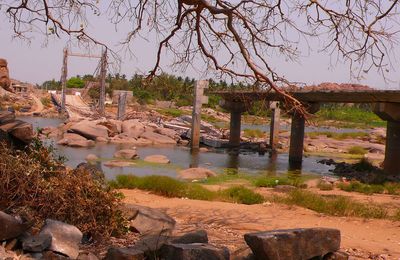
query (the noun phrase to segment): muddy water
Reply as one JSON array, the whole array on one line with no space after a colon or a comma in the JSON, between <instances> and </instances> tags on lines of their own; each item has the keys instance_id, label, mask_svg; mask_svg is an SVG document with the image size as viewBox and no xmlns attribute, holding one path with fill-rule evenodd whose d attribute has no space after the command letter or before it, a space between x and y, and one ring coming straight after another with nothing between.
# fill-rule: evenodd
<instances>
[{"instance_id":1,"label":"muddy water","mask_svg":"<svg viewBox=\"0 0 400 260\"><path fill-rule=\"evenodd\" d=\"M130 146L113 144L97 144L93 147L87 148L75 148L58 145L54 140L48 140L47 143L52 143L56 148L59 155L65 156L67 160L66 164L71 167L75 167L80 163L85 161L85 157L89 154L94 154L101 158L99 165L105 173L108 179L112 179L119 174L134 174L139 176L150 175L163 175L176 177L177 171L190 167L204 167L209 168L219 173L227 171L227 168L237 170L240 172L252 174L280 174L288 172L288 154L280 154L273 158L269 158L268 154L261 156L256 153L242 153L238 155L231 154L225 150L217 150L210 152L204 152L192 154L188 148L171 146L167 147L138 147L137 150L140 158L150 155L159 154L167 156L172 163L168 165L163 165L151 164L138 160L136 165L132 167L114 168L110 168L103 165L105 161L112 159L114 153L119 150L125 148L131 148ZM322 158L312 157L308 157L303 160L302 173L328 174L330 167L322 164L318 164L317 160ZM21 117L20 119L33 124L34 128L38 128L48 126L57 126L63 121L60 119L54 119L34 117Z\"/></svg>"}]
</instances>

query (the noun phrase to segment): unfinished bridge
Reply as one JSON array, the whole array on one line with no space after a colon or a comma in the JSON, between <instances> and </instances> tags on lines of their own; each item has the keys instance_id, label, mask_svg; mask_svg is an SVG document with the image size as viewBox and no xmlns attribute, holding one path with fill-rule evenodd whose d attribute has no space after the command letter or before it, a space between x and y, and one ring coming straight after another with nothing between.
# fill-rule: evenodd
<instances>
[{"instance_id":1,"label":"unfinished bridge","mask_svg":"<svg viewBox=\"0 0 400 260\"><path fill-rule=\"evenodd\" d=\"M400 175L400 91L374 90L366 91L295 91L289 93L303 104L309 113L313 114L318 111L321 103L370 103L374 105L373 111L382 119L387 121L387 133L385 153L384 168L385 173L393 175ZM231 147L238 147L240 144L241 122L241 116L243 112L247 111L248 105L255 101L271 101L284 102L284 97L276 92L268 91L239 91L235 92L229 91L225 92L221 91L212 93L221 96L223 100L221 104L224 108L230 111L230 136L229 143ZM303 156L303 148L305 125L305 120L304 116L298 113L290 113L292 117L289 155L289 163L295 167L300 167ZM271 121L270 144L273 146L277 139L278 130L276 122L279 120L279 108L272 107L273 112Z\"/></svg>"}]
</instances>

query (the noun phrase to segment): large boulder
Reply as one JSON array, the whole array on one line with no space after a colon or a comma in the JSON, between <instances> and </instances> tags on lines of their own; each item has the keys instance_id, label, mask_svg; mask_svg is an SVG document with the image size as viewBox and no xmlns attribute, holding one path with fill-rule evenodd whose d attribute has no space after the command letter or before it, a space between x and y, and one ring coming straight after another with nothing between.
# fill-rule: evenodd
<instances>
[{"instance_id":1,"label":"large boulder","mask_svg":"<svg viewBox=\"0 0 400 260\"><path fill-rule=\"evenodd\" d=\"M97 137L101 137L106 138L108 137L108 132L109 132L108 128L102 125L100 125L96 122L95 121L83 120L71 126L69 130L71 132L77 133L87 138L92 140L96 140Z\"/></svg>"},{"instance_id":2,"label":"large boulder","mask_svg":"<svg viewBox=\"0 0 400 260\"><path fill-rule=\"evenodd\" d=\"M229 260L230 256L228 248L218 248L209 244L199 243L194 243L192 244L165 244L161 249L161 259L188 260Z\"/></svg>"},{"instance_id":3,"label":"large boulder","mask_svg":"<svg viewBox=\"0 0 400 260\"><path fill-rule=\"evenodd\" d=\"M48 234L42 234L44 233L33 236L28 236L22 239L22 247L24 251L33 252L41 252L45 250L51 246L52 241L52 237Z\"/></svg>"},{"instance_id":4,"label":"large boulder","mask_svg":"<svg viewBox=\"0 0 400 260\"><path fill-rule=\"evenodd\" d=\"M184 180L194 180L205 179L209 177L213 177L217 175L217 174L210 170L205 168L199 168L191 168L184 170L180 171L178 174L178 178Z\"/></svg>"},{"instance_id":5,"label":"large boulder","mask_svg":"<svg viewBox=\"0 0 400 260\"><path fill-rule=\"evenodd\" d=\"M129 204L125 204L122 208L122 211L129 222L129 226L134 230L143 235L156 234L154 235L167 234L171 234L175 226L175 220L160 210L142 206Z\"/></svg>"},{"instance_id":6,"label":"large boulder","mask_svg":"<svg viewBox=\"0 0 400 260\"><path fill-rule=\"evenodd\" d=\"M127 159L134 159L138 157L138 155L136 149L123 149L114 153L114 158Z\"/></svg>"},{"instance_id":7,"label":"large boulder","mask_svg":"<svg viewBox=\"0 0 400 260\"><path fill-rule=\"evenodd\" d=\"M42 228L40 232L41 235L46 234L51 236L51 244L49 248L52 251L60 253L65 255L73 259L77 258L79 254L79 245L82 239L83 235L81 231L76 227L56 220L46 219L45 224Z\"/></svg>"},{"instance_id":8,"label":"large boulder","mask_svg":"<svg viewBox=\"0 0 400 260\"><path fill-rule=\"evenodd\" d=\"M144 159L144 161L152 163L166 164L170 163L170 161L166 156L162 155L149 155L151 156L146 156Z\"/></svg>"},{"instance_id":9,"label":"large boulder","mask_svg":"<svg viewBox=\"0 0 400 260\"><path fill-rule=\"evenodd\" d=\"M179 135L175 130L167 128L159 127L160 128L156 128L154 132L162 135L167 136L175 140L179 140L180 139Z\"/></svg>"},{"instance_id":10,"label":"large boulder","mask_svg":"<svg viewBox=\"0 0 400 260\"><path fill-rule=\"evenodd\" d=\"M62 145L64 145L74 147L88 147L93 146L95 145L94 141L86 139L86 138L78 134L72 133L64 133L63 138L57 142L57 144Z\"/></svg>"},{"instance_id":11,"label":"large boulder","mask_svg":"<svg viewBox=\"0 0 400 260\"><path fill-rule=\"evenodd\" d=\"M179 237L175 238L171 240L171 243L176 244L183 244L202 243L208 243L208 236L206 231L204 230L198 230L188 233L187 233Z\"/></svg>"},{"instance_id":12,"label":"large boulder","mask_svg":"<svg viewBox=\"0 0 400 260\"><path fill-rule=\"evenodd\" d=\"M122 260L144 260L145 256L144 252L135 248L117 248L113 247L109 249L108 249L107 253L104 259L107 260L117 260L115 259Z\"/></svg>"},{"instance_id":13,"label":"large boulder","mask_svg":"<svg viewBox=\"0 0 400 260\"><path fill-rule=\"evenodd\" d=\"M288 260L295 259L309 259L315 257L322 257L327 254L339 250L341 238L339 230L326 228L303 228L299 229L277 230L245 234L244 238L246 242L252 250L257 260L258 259Z\"/></svg>"},{"instance_id":14,"label":"large boulder","mask_svg":"<svg viewBox=\"0 0 400 260\"><path fill-rule=\"evenodd\" d=\"M13 120L15 121L10 121L1 125L0 126L0 133L1 131L3 135L9 135L16 140L26 144L30 143L34 136L34 133L32 125L23 121L19 120Z\"/></svg>"},{"instance_id":15,"label":"large boulder","mask_svg":"<svg viewBox=\"0 0 400 260\"><path fill-rule=\"evenodd\" d=\"M173 139L167 136L162 135L154 132L149 131L145 131L140 137L148 140L152 142L152 144L163 144L167 145L176 144L177 142Z\"/></svg>"},{"instance_id":16,"label":"large boulder","mask_svg":"<svg viewBox=\"0 0 400 260\"><path fill-rule=\"evenodd\" d=\"M0 241L6 240L18 237L19 236L29 228L28 224L23 222L21 219L5 213L1 211L0 212Z\"/></svg>"},{"instance_id":17,"label":"large boulder","mask_svg":"<svg viewBox=\"0 0 400 260\"><path fill-rule=\"evenodd\" d=\"M129 137L133 138L137 138L145 131L145 127L138 119L135 119L131 120L126 120L122 122L122 127L121 125L122 131L122 133L126 134Z\"/></svg>"},{"instance_id":18,"label":"large boulder","mask_svg":"<svg viewBox=\"0 0 400 260\"><path fill-rule=\"evenodd\" d=\"M0 124L3 124L14 121L15 119L15 113L13 113L9 111L0 111Z\"/></svg>"},{"instance_id":19,"label":"large boulder","mask_svg":"<svg viewBox=\"0 0 400 260\"><path fill-rule=\"evenodd\" d=\"M10 87L11 83L9 75L9 71L7 65L7 60L3 59L0 59L0 87L1 87L8 91L13 92L13 91Z\"/></svg>"}]
</instances>

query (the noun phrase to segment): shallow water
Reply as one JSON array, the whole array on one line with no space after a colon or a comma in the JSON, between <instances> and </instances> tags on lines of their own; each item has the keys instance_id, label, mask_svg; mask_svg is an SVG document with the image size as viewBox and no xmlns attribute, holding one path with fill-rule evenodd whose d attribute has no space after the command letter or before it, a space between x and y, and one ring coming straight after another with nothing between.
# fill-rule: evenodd
<instances>
[{"instance_id":1,"label":"shallow water","mask_svg":"<svg viewBox=\"0 0 400 260\"><path fill-rule=\"evenodd\" d=\"M149 155L159 154L167 156L172 163L168 165L161 165L145 163L141 160L137 161L137 165L132 167L112 168L104 166L104 161L112 159L115 152L124 148L132 148L128 145L114 144L104 144L98 143L94 147L86 148L76 148L58 145L53 140L48 140L47 143L52 143L57 150L58 154L64 156L68 159L66 164L71 167L75 167L80 163L85 161L85 157L89 154L94 154L103 160L99 164L105 173L108 179L112 179L119 174L134 174L139 176L150 175L164 175L172 177L176 177L177 171L191 167L203 167L211 169L221 174L226 168L236 169L240 172L252 174L280 174L285 173L289 170L287 154L279 154L274 158L270 158L268 154L262 156L255 153L241 153L238 155L228 153L227 150L217 150L209 152L204 152L192 154L188 148L172 146L164 147L137 147L137 151L141 159ZM303 160L302 173L327 174L331 167L316 163L321 157L308 157ZM20 119L33 124L34 128L49 126L58 126L63 120L57 119L34 117L21 117Z\"/></svg>"}]
</instances>

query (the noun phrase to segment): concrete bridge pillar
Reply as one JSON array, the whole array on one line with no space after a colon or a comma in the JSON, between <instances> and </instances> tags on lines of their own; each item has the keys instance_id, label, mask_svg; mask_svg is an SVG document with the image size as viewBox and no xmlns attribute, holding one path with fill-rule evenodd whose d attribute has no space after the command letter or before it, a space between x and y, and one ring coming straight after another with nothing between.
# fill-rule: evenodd
<instances>
[{"instance_id":1,"label":"concrete bridge pillar","mask_svg":"<svg viewBox=\"0 0 400 260\"><path fill-rule=\"evenodd\" d=\"M270 105L271 113L270 132L269 143L273 151L276 151L279 141L279 135L280 113L279 102L271 102Z\"/></svg>"},{"instance_id":2,"label":"concrete bridge pillar","mask_svg":"<svg viewBox=\"0 0 400 260\"><path fill-rule=\"evenodd\" d=\"M291 134L290 138L289 157L289 169L300 169L302 164L303 152L304 142L305 124L305 120L304 116L296 112L292 113ZM308 113L315 114L319 109L319 103L309 103L304 105Z\"/></svg>"},{"instance_id":3,"label":"concrete bridge pillar","mask_svg":"<svg viewBox=\"0 0 400 260\"><path fill-rule=\"evenodd\" d=\"M238 147L240 146L241 124L241 117L242 113L246 110L246 106L243 102L239 102L222 100L220 104L222 108L229 110L230 112L230 125L229 146L232 147Z\"/></svg>"},{"instance_id":4,"label":"concrete bridge pillar","mask_svg":"<svg viewBox=\"0 0 400 260\"><path fill-rule=\"evenodd\" d=\"M396 103L377 103L374 108L374 112L382 119L387 121L387 130L385 151L384 168L384 173L391 175L400 175L400 104Z\"/></svg>"}]
</instances>

